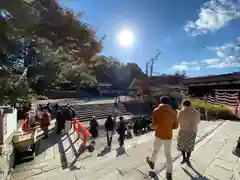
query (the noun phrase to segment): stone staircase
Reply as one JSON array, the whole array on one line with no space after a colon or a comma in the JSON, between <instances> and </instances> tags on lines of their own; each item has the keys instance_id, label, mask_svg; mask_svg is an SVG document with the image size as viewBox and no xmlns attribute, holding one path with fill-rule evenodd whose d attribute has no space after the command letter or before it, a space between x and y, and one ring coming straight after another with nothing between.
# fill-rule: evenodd
<instances>
[{"instance_id":1,"label":"stone staircase","mask_svg":"<svg viewBox=\"0 0 240 180\"><path fill-rule=\"evenodd\" d=\"M94 116L98 119L105 119L110 114L114 114L116 113L116 109L113 103L105 103L101 104L94 104L76 105L72 105L71 107L75 110L76 114L76 116L81 122L88 121ZM125 106L121 103L120 102L117 112L118 116L126 115L130 115L131 113L126 110Z\"/></svg>"},{"instance_id":2,"label":"stone staircase","mask_svg":"<svg viewBox=\"0 0 240 180\"><path fill-rule=\"evenodd\" d=\"M113 135L113 141L112 150L109 152L104 150L106 143L106 138L96 138L96 150L91 153L87 151L82 153L80 146L81 142L75 132L70 132L68 135L64 134L60 136L53 134L50 139L41 140L38 155L33 161L19 165L15 169L11 177L11 180L54 180L58 179L69 180L105 180L109 179L116 180L123 180L127 179L132 180L149 180L152 178L148 176L149 168L145 161L145 157L151 154L154 137L152 132L126 140L125 145L125 150L118 148L117 135ZM214 122L210 122L202 121L199 126L199 130L196 143L200 142L208 134L221 125L222 121ZM164 151L161 151L157 162L156 172L159 173L163 171L165 164ZM180 153L174 148L176 145L176 141L177 131L174 131L174 136L172 152L173 161L180 157ZM158 177L162 180L164 178Z\"/></svg>"}]
</instances>

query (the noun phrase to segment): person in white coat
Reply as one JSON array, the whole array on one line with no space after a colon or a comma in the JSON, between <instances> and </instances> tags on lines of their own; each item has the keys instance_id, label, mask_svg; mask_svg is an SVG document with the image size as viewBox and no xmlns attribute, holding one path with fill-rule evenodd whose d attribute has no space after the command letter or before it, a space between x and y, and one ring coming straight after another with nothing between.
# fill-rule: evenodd
<instances>
[{"instance_id":1,"label":"person in white coat","mask_svg":"<svg viewBox=\"0 0 240 180\"><path fill-rule=\"evenodd\" d=\"M195 142L196 137L198 128L198 124L200 121L200 114L196 109L192 107L190 100L184 100L182 104L182 109L178 112L178 116L177 116L180 128L177 139L177 149L182 152L183 159L181 163L182 164L186 162L188 165L192 165L190 163L190 157L193 150L194 150Z\"/></svg>"}]
</instances>

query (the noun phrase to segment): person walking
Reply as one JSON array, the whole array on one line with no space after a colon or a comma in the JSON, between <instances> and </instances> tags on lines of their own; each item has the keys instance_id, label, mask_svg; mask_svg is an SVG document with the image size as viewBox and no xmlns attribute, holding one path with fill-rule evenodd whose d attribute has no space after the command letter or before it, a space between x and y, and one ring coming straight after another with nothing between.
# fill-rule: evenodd
<instances>
[{"instance_id":1,"label":"person walking","mask_svg":"<svg viewBox=\"0 0 240 180\"><path fill-rule=\"evenodd\" d=\"M68 133L72 128L72 122L74 119L75 115L75 111L73 111L73 110L68 104L64 109L63 113L65 124L65 132Z\"/></svg>"},{"instance_id":2,"label":"person walking","mask_svg":"<svg viewBox=\"0 0 240 180\"><path fill-rule=\"evenodd\" d=\"M160 100L160 103L156 109L154 109L152 117L152 125L155 129L155 138L154 142L153 151L151 157L147 157L146 160L148 164L151 169L154 169L158 153L163 144L164 145L164 149L166 161L166 176L167 180L171 180L172 178L172 173L173 167L172 163L171 150L172 139L173 133L173 129L177 129L178 128L177 115L177 111L173 110L170 104L170 98L166 96L162 96Z\"/></svg>"},{"instance_id":3,"label":"person walking","mask_svg":"<svg viewBox=\"0 0 240 180\"><path fill-rule=\"evenodd\" d=\"M107 135L107 144L108 148L112 149L111 148L112 140L112 135L113 137L115 127L115 123L111 115L110 114L107 118L107 120L105 122L105 127Z\"/></svg>"},{"instance_id":4,"label":"person walking","mask_svg":"<svg viewBox=\"0 0 240 180\"><path fill-rule=\"evenodd\" d=\"M44 137L43 137L44 139L49 137L48 136L49 131L48 126L50 125L51 117L51 116L47 109L44 108L43 113L42 119L40 123L40 127L43 131Z\"/></svg>"},{"instance_id":5,"label":"person walking","mask_svg":"<svg viewBox=\"0 0 240 180\"><path fill-rule=\"evenodd\" d=\"M196 109L191 106L191 102L188 100L184 100L182 104L183 108L178 112L178 116L177 116L180 127L180 128L177 139L177 148L180 152L181 151L183 159L181 163L182 164L186 162L189 165L191 165L190 160L191 153L194 149L196 136L197 134L197 128L198 124L200 121L200 114Z\"/></svg>"},{"instance_id":6,"label":"person walking","mask_svg":"<svg viewBox=\"0 0 240 180\"><path fill-rule=\"evenodd\" d=\"M92 118L89 124L90 128L89 129L90 134L91 133L93 138L97 138L98 136L98 129L99 125L95 117L92 117Z\"/></svg>"},{"instance_id":7,"label":"person walking","mask_svg":"<svg viewBox=\"0 0 240 180\"><path fill-rule=\"evenodd\" d=\"M65 123L64 114L64 110L62 108L58 107L55 109L56 115L56 120L57 130L57 134L60 134L65 128Z\"/></svg>"},{"instance_id":8,"label":"person walking","mask_svg":"<svg viewBox=\"0 0 240 180\"><path fill-rule=\"evenodd\" d=\"M121 115L119 125L117 129L118 135L119 133L119 139L118 137L119 142L119 146L122 147L124 146L125 134L125 133L127 129L126 130L126 125L123 117Z\"/></svg>"},{"instance_id":9,"label":"person walking","mask_svg":"<svg viewBox=\"0 0 240 180\"><path fill-rule=\"evenodd\" d=\"M53 110L51 106L51 105L50 101L44 108L46 108L44 109L48 111L48 113L52 114L53 112Z\"/></svg>"}]
</instances>

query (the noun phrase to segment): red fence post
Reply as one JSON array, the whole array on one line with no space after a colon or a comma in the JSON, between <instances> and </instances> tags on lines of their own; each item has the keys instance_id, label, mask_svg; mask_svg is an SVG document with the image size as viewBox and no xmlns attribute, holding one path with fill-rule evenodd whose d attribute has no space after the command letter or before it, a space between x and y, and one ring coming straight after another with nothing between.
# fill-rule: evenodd
<instances>
[{"instance_id":1,"label":"red fence post","mask_svg":"<svg viewBox=\"0 0 240 180\"><path fill-rule=\"evenodd\" d=\"M87 129L76 119L74 119L73 122L74 130L78 135L79 138L79 135L83 142L84 143L82 143L84 147L86 147L87 141L87 137L90 137L91 135ZM75 126L77 125L78 127Z\"/></svg>"}]
</instances>

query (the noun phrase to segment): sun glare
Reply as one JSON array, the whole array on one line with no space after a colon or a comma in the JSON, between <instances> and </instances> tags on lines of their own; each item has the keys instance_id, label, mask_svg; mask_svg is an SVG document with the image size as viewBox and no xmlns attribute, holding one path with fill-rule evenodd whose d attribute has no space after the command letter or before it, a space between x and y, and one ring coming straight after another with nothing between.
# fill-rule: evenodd
<instances>
[{"instance_id":1,"label":"sun glare","mask_svg":"<svg viewBox=\"0 0 240 180\"><path fill-rule=\"evenodd\" d=\"M133 33L131 31L127 30L123 30L123 32L122 30L118 36L118 41L121 46L130 46L133 42Z\"/></svg>"}]
</instances>

